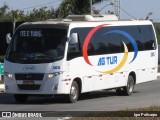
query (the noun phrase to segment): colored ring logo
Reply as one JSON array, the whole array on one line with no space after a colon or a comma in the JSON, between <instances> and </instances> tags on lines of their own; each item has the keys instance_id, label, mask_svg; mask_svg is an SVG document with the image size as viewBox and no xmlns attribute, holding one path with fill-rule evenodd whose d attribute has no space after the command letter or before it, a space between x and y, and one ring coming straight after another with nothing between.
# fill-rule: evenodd
<instances>
[{"instance_id":1,"label":"colored ring logo","mask_svg":"<svg viewBox=\"0 0 160 120\"><path fill-rule=\"evenodd\" d=\"M88 55L88 45L92 37L95 33L97 31L103 27L109 25L107 24L104 24L100 25L90 30L90 31L86 37L84 41L83 48L82 47L83 51L83 56L85 61L88 65L93 66L89 60ZM134 54L133 59L129 62L131 63L135 60L138 54L138 47L135 39L128 33L122 30L113 30L111 31L110 31L106 33L105 33L102 35L112 34L114 33L122 35L128 39L132 44L134 49ZM119 70L123 67L127 60L128 56L128 49L126 44L122 41L124 48L124 55L120 63L114 68L108 71L98 71L98 72L106 74L110 74L115 72Z\"/></svg>"}]
</instances>

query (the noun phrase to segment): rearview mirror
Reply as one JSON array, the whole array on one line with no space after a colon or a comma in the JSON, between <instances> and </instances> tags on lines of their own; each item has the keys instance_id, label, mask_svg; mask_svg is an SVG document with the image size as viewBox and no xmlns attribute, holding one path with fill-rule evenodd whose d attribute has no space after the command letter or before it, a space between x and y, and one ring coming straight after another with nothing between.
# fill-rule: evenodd
<instances>
[{"instance_id":1,"label":"rearview mirror","mask_svg":"<svg viewBox=\"0 0 160 120\"><path fill-rule=\"evenodd\" d=\"M10 44L11 40L11 34L9 32L6 36L6 40L7 44Z\"/></svg>"},{"instance_id":2,"label":"rearview mirror","mask_svg":"<svg viewBox=\"0 0 160 120\"><path fill-rule=\"evenodd\" d=\"M70 44L74 44L78 43L78 34L76 33L72 33L70 37Z\"/></svg>"}]
</instances>

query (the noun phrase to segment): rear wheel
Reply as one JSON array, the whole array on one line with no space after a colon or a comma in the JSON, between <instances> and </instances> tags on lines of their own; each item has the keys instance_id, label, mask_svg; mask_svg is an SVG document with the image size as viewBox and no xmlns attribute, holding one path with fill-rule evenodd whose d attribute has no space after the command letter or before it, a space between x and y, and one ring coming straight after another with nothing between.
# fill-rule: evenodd
<instances>
[{"instance_id":1,"label":"rear wheel","mask_svg":"<svg viewBox=\"0 0 160 120\"><path fill-rule=\"evenodd\" d=\"M21 103L25 103L27 101L28 97L28 95L20 94L15 94L14 97L16 101L16 102Z\"/></svg>"},{"instance_id":2,"label":"rear wheel","mask_svg":"<svg viewBox=\"0 0 160 120\"><path fill-rule=\"evenodd\" d=\"M70 91L70 94L68 95L68 99L70 103L73 103L77 101L79 96L79 89L78 85L76 81L73 81Z\"/></svg>"},{"instance_id":3,"label":"rear wheel","mask_svg":"<svg viewBox=\"0 0 160 120\"><path fill-rule=\"evenodd\" d=\"M127 86L121 88L117 88L116 91L117 94L119 95L123 95L130 96L134 91L134 80L132 76L130 76L129 75L128 80Z\"/></svg>"}]
</instances>

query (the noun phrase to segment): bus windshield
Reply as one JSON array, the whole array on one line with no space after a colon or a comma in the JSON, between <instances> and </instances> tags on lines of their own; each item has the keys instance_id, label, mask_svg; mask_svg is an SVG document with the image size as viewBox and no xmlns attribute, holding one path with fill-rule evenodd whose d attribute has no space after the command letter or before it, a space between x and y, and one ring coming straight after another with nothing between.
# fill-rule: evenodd
<instances>
[{"instance_id":1,"label":"bus windshield","mask_svg":"<svg viewBox=\"0 0 160 120\"><path fill-rule=\"evenodd\" d=\"M10 44L6 55L6 59L9 61L16 63L32 64L47 63L56 61L61 59L64 57L64 53L66 40L67 31L66 29L50 28L29 28L25 29L19 29L15 34Z\"/></svg>"}]
</instances>

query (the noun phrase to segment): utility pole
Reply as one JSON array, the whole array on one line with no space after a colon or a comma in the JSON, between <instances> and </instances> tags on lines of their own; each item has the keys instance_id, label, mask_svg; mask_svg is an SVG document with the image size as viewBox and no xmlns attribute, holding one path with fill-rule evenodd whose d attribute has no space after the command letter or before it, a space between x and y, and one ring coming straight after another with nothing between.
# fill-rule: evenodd
<instances>
[{"instance_id":1,"label":"utility pole","mask_svg":"<svg viewBox=\"0 0 160 120\"><path fill-rule=\"evenodd\" d=\"M13 35L14 35L16 27L16 20L14 16L13 21Z\"/></svg>"},{"instance_id":2,"label":"utility pole","mask_svg":"<svg viewBox=\"0 0 160 120\"><path fill-rule=\"evenodd\" d=\"M115 6L115 14L120 20L120 0L114 0Z\"/></svg>"},{"instance_id":3,"label":"utility pole","mask_svg":"<svg viewBox=\"0 0 160 120\"><path fill-rule=\"evenodd\" d=\"M90 0L90 14L92 15L93 14L92 7L92 0Z\"/></svg>"}]
</instances>

